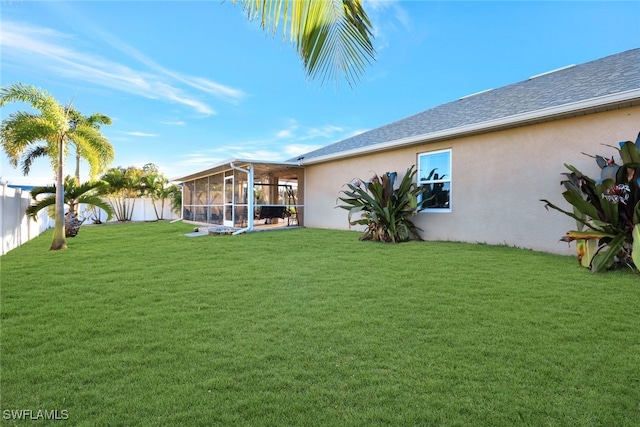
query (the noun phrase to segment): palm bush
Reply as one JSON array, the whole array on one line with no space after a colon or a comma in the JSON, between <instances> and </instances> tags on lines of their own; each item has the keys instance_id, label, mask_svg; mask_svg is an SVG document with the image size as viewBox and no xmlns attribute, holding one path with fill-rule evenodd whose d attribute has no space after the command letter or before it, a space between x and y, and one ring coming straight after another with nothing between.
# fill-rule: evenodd
<instances>
[{"instance_id":1,"label":"palm bush","mask_svg":"<svg viewBox=\"0 0 640 427\"><path fill-rule=\"evenodd\" d=\"M131 166L126 168L122 167L111 168L102 176L102 180L108 184L101 193L106 199L113 211L116 219L123 222L132 220L136 200L144 194L144 187L142 181L143 171L135 167Z\"/></svg>"},{"instance_id":2,"label":"palm bush","mask_svg":"<svg viewBox=\"0 0 640 427\"><path fill-rule=\"evenodd\" d=\"M79 227L84 220L77 220L78 210L78 206L82 204L104 210L108 215L107 220L111 218L113 212L109 204L100 198L98 194L107 184L102 181L92 181L83 183L78 185L75 178L67 175L64 182L64 203L69 208L65 218L65 237L73 237L77 234ZM51 208L55 205L57 184L53 184L47 186L37 187L33 188L30 193L34 203L26 209L26 214L34 219L40 210L47 208Z\"/></svg>"},{"instance_id":3,"label":"palm bush","mask_svg":"<svg viewBox=\"0 0 640 427\"><path fill-rule=\"evenodd\" d=\"M571 165L565 165L571 172L565 173L566 179L560 182L566 188L562 196L574 207L571 213L545 200L546 207L555 209L577 220L577 230L570 231L560 240L568 242L576 241L576 248L580 264L595 272L618 267L640 268L640 133L635 142L629 141L620 142L618 147L606 145L617 149L621 161L618 165L613 157L607 158L599 155L593 156L601 170L601 177L597 180L592 179Z\"/></svg>"},{"instance_id":4,"label":"palm bush","mask_svg":"<svg viewBox=\"0 0 640 427\"><path fill-rule=\"evenodd\" d=\"M426 200L419 201L419 196L422 190L414 184L414 179L416 172L413 165L406 172L398 187L394 188L397 172L388 172L380 176L376 174L368 181L355 179L345 185L349 189L340 191L343 196L337 198L346 204L336 206L349 211L348 216L349 226L364 225L366 228L359 240L370 240L396 243L413 239L422 240L418 234L420 230L410 219L421 209ZM358 219L354 219L355 215L359 215Z\"/></svg>"},{"instance_id":5,"label":"palm bush","mask_svg":"<svg viewBox=\"0 0 640 427\"><path fill-rule=\"evenodd\" d=\"M181 208L181 188L177 185L173 184L161 173L156 165L152 163L147 163L142 169L143 174L140 180L143 194L151 199L152 204L154 211L157 220L164 220L164 208L167 201L171 202L171 209L176 212L179 212ZM156 202L160 203L160 208L158 209ZM179 207L176 210L176 203Z\"/></svg>"}]
</instances>

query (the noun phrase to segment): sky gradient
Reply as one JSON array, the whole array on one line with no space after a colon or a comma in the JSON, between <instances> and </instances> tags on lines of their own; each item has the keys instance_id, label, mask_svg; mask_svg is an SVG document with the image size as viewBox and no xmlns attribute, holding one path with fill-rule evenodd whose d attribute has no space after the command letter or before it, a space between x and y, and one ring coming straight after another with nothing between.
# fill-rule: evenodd
<instances>
[{"instance_id":1,"label":"sky gradient","mask_svg":"<svg viewBox=\"0 0 640 427\"><path fill-rule=\"evenodd\" d=\"M357 86L308 81L293 45L260 29L258 23L249 21L240 6L227 1L8 1L0 0L0 85L22 82L47 90L63 104L71 103L86 116L98 112L111 116L113 124L101 128L116 150L115 166L139 166L154 162L169 179L188 174L232 157L281 161L470 94L524 80L534 75L573 64L578 64L640 46L640 2L520 1L500 2L368 1L364 4L374 26L376 59ZM45 159L39 160L27 178L9 165L6 155L2 153L0 176L9 183L39 185L53 182L53 170ZM15 110L31 110L26 104L12 104L2 109L2 120ZM73 173L73 162L67 162L66 173Z\"/></svg>"}]
</instances>

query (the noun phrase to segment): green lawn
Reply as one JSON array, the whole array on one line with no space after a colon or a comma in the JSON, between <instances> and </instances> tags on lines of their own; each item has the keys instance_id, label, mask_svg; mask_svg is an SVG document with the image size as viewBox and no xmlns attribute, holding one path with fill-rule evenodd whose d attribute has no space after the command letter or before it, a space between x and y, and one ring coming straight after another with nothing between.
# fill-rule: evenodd
<instances>
[{"instance_id":1,"label":"green lawn","mask_svg":"<svg viewBox=\"0 0 640 427\"><path fill-rule=\"evenodd\" d=\"M112 426L312 426L436 425L451 426L640 426L640 277L622 272L595 275L577 265L576 259L504 247L435 242L417 242L389 245L358 241L359 232L302 229L229 236L186 238L193 226L163 222L83 227L66 251L49 252L50 231L1 258L1 425L51 425L51 421L10 421L11 410L58 411L69 418L54 425Z\"/></svg>"}]
</instances>

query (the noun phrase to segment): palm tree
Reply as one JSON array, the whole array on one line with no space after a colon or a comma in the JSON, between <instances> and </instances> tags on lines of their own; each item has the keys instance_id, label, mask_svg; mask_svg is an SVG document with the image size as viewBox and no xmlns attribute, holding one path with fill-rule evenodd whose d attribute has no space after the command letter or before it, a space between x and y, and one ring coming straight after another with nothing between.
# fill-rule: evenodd
<instances>
[{"instance_id":1,"label":"palm tree","mask_svg":"<svg viewBox=\"0 0 640 427\"><path fill-rule=\"evenodd\" d=\"M156 165L152 163L143 165L142 172L141 182L144 195L148 196L151 200L155 215L157 220L164 220L164 207L167 200L171 201L171 208L173 211L176 201L176 195L182 191L176 184L170 185L170 181L161 173ZM158 210L156 202L160 202L160 209ZM180 205L181 203L181 195L180 197Z\"/></svg>"},{"instance_id":2,"label":"palm tree","mask_svg":"<svg viewBox=\"0 0 640 427\"><path fill-rule=\"evenodd\" d=\"M76 184L80 184L80 159L83 158L89 163L90 169L90 179L94 179L106 170L113 161L115 154L113 147L109 141L105 138L87 138L82 130L87 129L85 125L92 129L99 130L100 125L109 125L112 123L111 118L101 113L95 113L87 117L72 109L70 115L76 126L76 129L80 128L81 131L76 131L71 141L75 147L76 151L76 165L75 174Z\"/></svg>"},{"instance_id":3,"label":"palm tree","mask_svg":"<svg viewBox=\"0 0 640 427\"><path fill-rule=\"evenodd\" d=\"M44 155L49 157L56 171L55 223L51 250L66 249L64 211L64 158L70 141L82 141L93 146L106 140L96 128L85 123L72 120L71 113L71 105L64 107L52 96L45 91L20 83L16 83L0 89L0 107L12 102L22 102L30 104L38 113L24 112L20 111L10 114L8 118L2 121L0 128L0 143L13 165L17 167L21 159L28 158L32 159ZM43 145L37 144L43 141Z\"/></svg>"},{"instance_id":4,"label":"palm tree","mask_svg":"<svg viewBox=\"0 0 640 427\"><path fill-rule=\"evenodd\" d=\"M235 2L240 1L248 13L250 19L259 19L261 27L275 34L282 20L283 37L289 36L290 40L296 45L297 52L302 59L307 75L311 78L322 76L323 83L328 78L338 81L342 74L350 85L362 75L366 66L374 59L375 51L371 40L373 37L371 24L367 15L362 6L362 0L314 0L310 1L294 0L233 0Z\"/></svg>"},{"instance_id":5,"label":"palm tree","mask_svg":"<svg viewBox=\"0 0 640 427\"><path fill-rule=\"evenodd\" d=\"M142 177L142 183L145 196L146 194L151 200L152 204L157 220L163 219L164 206L166 198L168 197L168 192L166 191L169 181L165 176L159 173L145 173ZM161 204L159 212L155 201L160 201Z\"/></svg>"},{"instance_id":6,"label":"palm tree","mask_svg":"<svg viewBox=\"0 0 640 427\"><path fill-rule=\"evenodd\" d=\"M106 115L99 113L95 113L88 117L83 116L82 114L70 107L68 113L69 119L76 130L73 135L69 135L70 142L74 145L76 152L76 167L75 172L76 184L80 184L80 160L82 158L88 161L90 168L90 179L94 179L106 170L113 160L115 155L113 147L109 141L101 135L97 138L87 138L84 131L88 126L98 131L101 124L111 124L111 119ZM24 175L28 175L34 160L40 157L52 157L47 145L36 145L26 149L19 162L22 171Z\"/></svg>"},{"instance_id":7,"label":"palm tree","mask_svg":"<svg viewBox=\"0 0 640 427\"><path fill-rule=\"evenodd\" d=\"M104 210L107 214L107 221L112 217L113 213L111 206L98 196L99 190L107 185L104 181L91 181L77 185L75 177L70 176L66 176L65 183L64 201L69 208L70 217L75 217L79 204L84 204ZM27 208L26 212L29 217L35 218L40 210L50 207L55 205L56 184L33 188L30 193L34 203ZM72 237L77 234L77 230L70 230L69 224L65 224L65 237ZM48 195L42 199L38 197L42 195Z\"/></svg>"},{"instance_id":8,"label":"palm tree","mask_svg":"<svg viewBox=\"0 0 640 427\"><path fill-rule=\"evenodd\" d=\"M119 167L110 169L100 178L108 184L102 192L107 198L108 202L113 209L115 216L118 221L131 221L136 199L143 194L143 186L142 182L143 170L132 166L127 168Z\"/></svg>"}]
</instances>

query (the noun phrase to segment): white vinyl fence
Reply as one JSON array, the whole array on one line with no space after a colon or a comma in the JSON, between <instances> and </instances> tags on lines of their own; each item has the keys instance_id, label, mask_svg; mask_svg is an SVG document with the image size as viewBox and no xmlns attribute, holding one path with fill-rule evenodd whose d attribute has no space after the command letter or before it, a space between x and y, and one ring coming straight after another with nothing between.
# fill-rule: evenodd
<instances>
[{"instance_id":1,"label":"white vinyl fence","mask_svg":"<svg viewBox=\"0 0 640 427\"><path fill-rule=\"evenodd\" d=\"M0 224L2 231L2 242L0 256L30 240L49 228L54 227L54 220L47 215L46 209L41 210L36 221L32 220L24 213L32 201L30 192L18 188L9 187L4 183L0 187L2 202L0 209ZM132 217L132 221L156 221L156 216L151 199L141 198L135 201ZM165 220L172 220L180 217L171 211L168 199L164 205L163 216ZM80 205L79 210L81 219L87 217L83 224L93 224L86 206ZM100 218L103 223L106 219L106 213L100 210ZM160 211L160 202L156 202L156 207ZM109 222L115 222L116 218L112 218Z\"/></svg>"},{"instance_id":2,"label":"white vinyl fence","mask_svg":"<svg viewBox=\"0 0 640 427\"><path fill-rule=\"evenodd\" d=\"M136 199L126 199L126 203L133 207L131 217L131 221L156 221L157 219L156 213L152 200L149 198L138 198ZM164 220L172 220L180 218L176 214L171 211L170 201L167 199L164 203L164 208L160 216L161 204L160 200L155 202L155 208L158 212L158 215ZM83 224L91 224L94 216L87 206L81 204L79 207L79 215L80 219L87 218ZM105 222L107 215L103 210L97 208L95 209L100 211L99 217L100 221ZM115 215L114 215L109 222L117 222ZM105 199L107 202L109 199Z\"/></svg>"},{"instance_id":3,"label":"white vinyl fence","mask_svg":"<svg viewBox=\"0 0 640 427\"><path fill-rule=\"evenodd\" d=\"M35 221L26 216L25 211L31 203L31 197L29 192L18 188L8 187L6 183L0 186L2 200L0 208L0 221L2 232L2 242L0 254L4 254L30 240L54 225L53 219L48 216L45 209L39 212L37 220Z\"/></svg>"}]
</instances>

